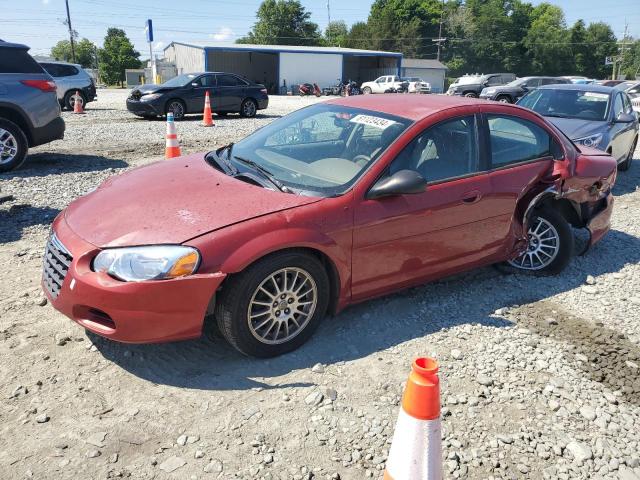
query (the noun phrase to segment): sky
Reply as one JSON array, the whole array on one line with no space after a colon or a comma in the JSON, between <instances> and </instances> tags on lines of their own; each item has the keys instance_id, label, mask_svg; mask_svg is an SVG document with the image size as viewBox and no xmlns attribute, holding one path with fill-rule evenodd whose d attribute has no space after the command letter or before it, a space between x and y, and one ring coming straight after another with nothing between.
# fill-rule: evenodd
<instances>
[{"instance_id":1,"label":"sky","mask_svg":"<svg viewBox=\"0 0 640 480\"><path fill-rule=\"evenodd\" d=\"M114 26L123 28L143 58L149 56L149 46L145 41L144 24L147 18L152 18L154 26L154 53L161 56L163 48L172 41L193 42L211 44L218 42L229 43L246 34L252 27L260 0L69 0L72 24L81 39L85 37L101 46L107 27ZM0 0L0 39L30 45L32 55L46 55L57 41L68 38L68 31L62 22L66 17L65 0ZM616 35L621 38L627 22L630 35L640 39L640 0L613 0L606 2L599 0L549 0L563 9L569 26L582 17L586 22L605 21L611 25ZM330 0L331 20L344 20L348 25L367 18L372 0ZM328 21L326 0L300 0L312 16L312 20L324 30ZM535 5L542 0L532 0Z\"/></svg>"}]
</instances>

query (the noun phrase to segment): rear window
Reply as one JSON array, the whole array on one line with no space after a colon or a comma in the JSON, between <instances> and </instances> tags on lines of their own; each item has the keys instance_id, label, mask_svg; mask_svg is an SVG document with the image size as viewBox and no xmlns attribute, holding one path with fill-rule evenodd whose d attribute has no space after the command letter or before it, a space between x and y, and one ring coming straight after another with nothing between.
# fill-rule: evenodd
<instances>
[{"instance_id":1,"label":"rear window","mask_svg":"<svg viewBox=\"0 0 640 480\"><path fill-rule=\"evenodd\" d=\"M0 47L0 73L24 73L29 74L40 73L44 73L42 67L30 56L26 50L17 48Z\"/></svg>"},{"instance_id":2,"label":"rear window","mask_svg":"<svg viewBox=\"0 0 640 480\"><path fill-rule=\"evenodd\" d=\"M71 65L67 65L52 63L43 63L41 64L44 68L51 76L56 77L60 77L73 76L78 74L78 70L75 66Z\"/></svg>"}]
</instances>

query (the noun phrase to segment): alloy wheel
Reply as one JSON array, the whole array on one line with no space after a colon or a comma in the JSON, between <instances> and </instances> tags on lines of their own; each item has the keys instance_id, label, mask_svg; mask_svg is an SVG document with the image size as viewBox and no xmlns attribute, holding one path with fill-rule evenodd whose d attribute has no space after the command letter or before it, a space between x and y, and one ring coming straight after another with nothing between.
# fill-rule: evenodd
<instances>
[{"instance_id":1,"label":"alloy wheel","mask_svg":"<svg viewBox=\"0 0 640 480\"><path fill-rule=\"evenodd\" d=\"M168 112L172 112L175 120L181 119L184 115L184 109L183 105L179 102L175 101L170 103L168 108Z\"/></svg>"},{"instance_id":2,"label":"alloy wheel","mask_svg":"<svg viewBox=\"0 0 640 480\"><path fill-rule=\"evenodd\" d=\"M536 217L529 229L528 236L528 246L526 252L516 259L508 261L510 265L517 268L526 270L535 271L542 270L554 261L560 249L560 237L555 227L548 221L541 217Z\"/></svg>"},{"instance_id":3,"label":"alloy wheel","mask_svg":"<svg viewBox=\"0 0 640 480\"><path fill-rule=\"evenodd\" d=\"M289 267L278 270L270 275L258 285L251 298L247 312L247 318L249 329L254 337L260 342L273 345L288 342L303 331L313 316L318 300L318 289L316 283L311 275L303 269L295 267Z\"/></svg>"},{"instance_id":4,"label":"alloy wheel","mask_svg":"<svg viewBox=\"0 0 640 480\"><path fill-rule=\"evenodd\" d=\"M248 117L253 117L251 116L255 115L256 109L255 104L251 101L246 101L243 107L243 111L244 115Z\"/></svg>"},{"instance_id":5,"label":"alloy wheel","mask_svg":"<svg viewBox=\"0 0 640 480\"><path fill-rule=\"evenodd\" d=\"M13 161L18 153L18 144L17 140L12 133L4 129L0 128L0 164L4 164Z\"/></svg>"}]
</instances>

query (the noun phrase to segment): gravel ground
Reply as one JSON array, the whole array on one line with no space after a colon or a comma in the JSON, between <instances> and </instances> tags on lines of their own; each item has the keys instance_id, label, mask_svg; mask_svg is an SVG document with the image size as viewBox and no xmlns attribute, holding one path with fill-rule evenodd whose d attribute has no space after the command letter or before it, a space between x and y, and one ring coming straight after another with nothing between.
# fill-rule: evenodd
<instances>
[{"instance_id":1,"label":"gravel ground","mask_svg":"<svg viewBox=\"0 0 640 480\"><path fill-rule=\"evenodd\" d=\"M640 479L640 222L640 150L630 171L618 175L612 232L584 257L577 257L559 277L545 278L505 274L493 268L482 269L356 306L325 322L308 344L292 354L266 361L243 358L220 339L142 346L117 344L90 335L47 305L39 289L41 254L51 219L72 200L112 175L152 161L162 155L164 122L133 119L124 109L125 91L101 91L85 117L65 113L67 139L34 149L22 169L0 177L0 189L16 199L0 206L0 355L0 478L102 479L106 478L339 479L381 478L409 364L416 355L433 354L441 363L445 471L448 478L585 478ZM201 128L197 117L177 124L184 152L203 151L239 138L279 116L317 99L274 98L271 107L255 120L217 119L215 129Z\"/></svg>"}]
</instances>

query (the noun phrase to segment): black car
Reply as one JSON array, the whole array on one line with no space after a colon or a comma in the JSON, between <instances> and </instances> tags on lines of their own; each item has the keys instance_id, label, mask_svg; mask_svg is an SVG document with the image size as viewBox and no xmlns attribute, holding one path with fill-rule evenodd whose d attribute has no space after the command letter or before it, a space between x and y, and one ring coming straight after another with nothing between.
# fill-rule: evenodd
<instances>
[{"instance_id":1,"label":"black car","mask_svg":"<svg viewBox=\"0 0 640 480\"><path fill-rule=\"evenodd\" d=\"M481 99L493 100L504 103L514 103L530 91L536 89L541 86L560 84L572 84L569 79L558 77L532 77L520 78L502 86L490 86L483 89L480 95Z\"/></svg>"},{"instance_id":2,"label":"black car","mask_svg":"<svg viewBox=\"0 0 640 480\"><path fill-rule=\"evenodd\" d=\"M479 76L465 76L458 79L450 86L446 95L466 96L464 97L478 98L485 87L500 86L514 81L516 78L515 74L509 73L495 73L493 74L487 74Z\"/></svg>"},{"instance_id":3,"label":"black car","mask_svg":"<svg viewBox=\"0 0 640 480\"><path fill-rule=\"evenodd\" d=\"M245 117L254 117L257 111L267 108L269 99L264 85L253 83L246 79L237 75L223 72L205 72L179 75L160 85L145 85L135 88L127 100L127 109L136 115L147 118L151 117L162 116L169 112L173 112L175 120L181 120L186 114L203 112L206 92L210 94L212 111L219 115L225 115L229 113L239 113Z\"/></svg>"}]
</instances>

